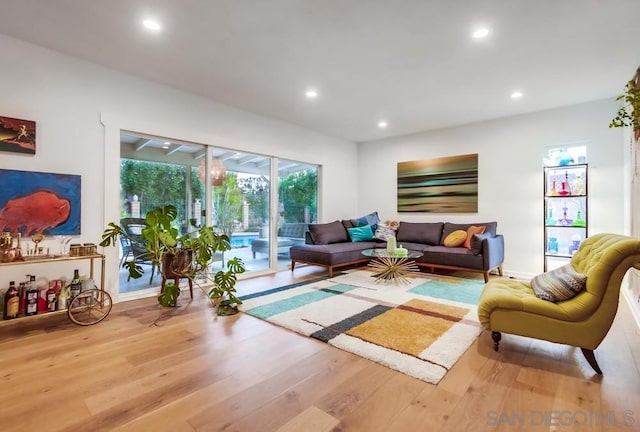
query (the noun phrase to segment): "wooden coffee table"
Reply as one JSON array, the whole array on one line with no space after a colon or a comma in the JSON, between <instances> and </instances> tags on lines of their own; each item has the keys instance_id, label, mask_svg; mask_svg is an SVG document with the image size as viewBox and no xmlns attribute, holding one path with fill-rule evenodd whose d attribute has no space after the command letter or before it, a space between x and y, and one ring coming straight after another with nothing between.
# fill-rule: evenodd
<instances>
[{"instance_id":1,"label":"wooden coffee table","mask_svg":"<svg viewBox=\"0 0 640 432\"><path fill-rule=\"evenodd\" d=\"M414 260L423 256L422 252L409 250L406 256L400 256L394 253L390 253L384 248L376 249L364 249L361 254L372 258L368 265L375 273L376 282L389 281L399 283L409 284L408 276L412 273L419 272L419 267L416 265Z\"/></svg>"}]
</instances>

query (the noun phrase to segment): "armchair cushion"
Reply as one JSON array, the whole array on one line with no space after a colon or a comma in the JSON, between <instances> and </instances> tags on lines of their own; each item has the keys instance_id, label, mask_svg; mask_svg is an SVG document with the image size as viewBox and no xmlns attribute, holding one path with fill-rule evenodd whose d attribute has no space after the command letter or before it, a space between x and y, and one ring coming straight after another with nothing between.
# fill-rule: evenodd
<instances>
[{"instance_id":1,"label":"armchair cushion","mask_svg":"<svg viewBox=\"0 0 640 432\"><path fill-rule=\"evenodd\" d=\"M531 280L531 285L537 297L541 299L553 302L557 302L567 300L573 297L584 289L586 285L587 276L577 272L570 263L554 270L540 274Z\"/></svg>"}]
</instances>

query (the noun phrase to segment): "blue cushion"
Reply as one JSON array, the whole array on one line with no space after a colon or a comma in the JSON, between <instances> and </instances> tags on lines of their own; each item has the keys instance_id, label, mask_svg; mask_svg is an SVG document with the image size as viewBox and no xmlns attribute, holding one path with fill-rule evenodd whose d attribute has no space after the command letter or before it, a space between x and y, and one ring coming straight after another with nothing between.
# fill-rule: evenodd
<instances>
[{"instance_id":1,"label":"blue cushion","mask_svg":"<svg viewBox=\"0 0 640 432\"><path fill-rule=\"evenodd\" d=\"M364 226L351 228L347 229L352 242L357 242L368 241L373 239L373 231L371 225L366 225Z\"/></svg>"}]
</instances>

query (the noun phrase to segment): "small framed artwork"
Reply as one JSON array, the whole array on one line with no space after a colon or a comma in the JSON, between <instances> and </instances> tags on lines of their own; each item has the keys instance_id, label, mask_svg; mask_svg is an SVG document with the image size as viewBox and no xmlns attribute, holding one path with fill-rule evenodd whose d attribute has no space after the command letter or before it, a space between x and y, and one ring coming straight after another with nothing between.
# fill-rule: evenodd
<instances>
[{"instance_id":1,"label":"small framed artwork","mask_svg":"<svg viewBox=\"0 0 640 432\"><path fill-rule=\"evenodd\" d=\"M36 234L53 235L79 235L81 224L81 176L75 175L11 170L0 169L0 232L8 231L12 233L20 232L24 237Z\"/></svg>"},{"instance_id":2,"label":"small framed artwork","mask_svg":"<svg viewBox=\"0 0 640 432\"><path fill-rule=\"evenodd\" d=\"M397 202L399 212L467 213L478 213L478 153L434 159L403 162L398 163Z\"/></svg>"},{"instance_id":3,"label":"small framed artwork","mask_svg":"<svg viewBox=\"0 0 640 432\"><path fill-rule=\"evenodd\" d=\"M17 119L13 118L0 116L0 151L30 154L35 154L36 150L36 125L35 121Z\"/></svg>"}]
</instances>

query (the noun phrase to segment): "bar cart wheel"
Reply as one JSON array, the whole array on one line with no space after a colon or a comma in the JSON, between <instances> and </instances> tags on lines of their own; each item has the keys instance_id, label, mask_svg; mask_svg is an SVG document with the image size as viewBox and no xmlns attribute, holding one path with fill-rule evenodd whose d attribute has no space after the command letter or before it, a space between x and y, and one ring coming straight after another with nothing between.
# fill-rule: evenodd
<instances>
[{"instance_id":1,"label":"bar cart wheel","mask_svg":"<svg viewBox=\"0 0 640 432\"><path fill-rule=\"evenodd\" d=\"M85 326L96 324L103 320L110 313L112 306L112 300L109 293L98 288L94 288L82 292L73 298L70 303L67 312L69 318L74 324Z\"/></svg>"}]
</instances>

